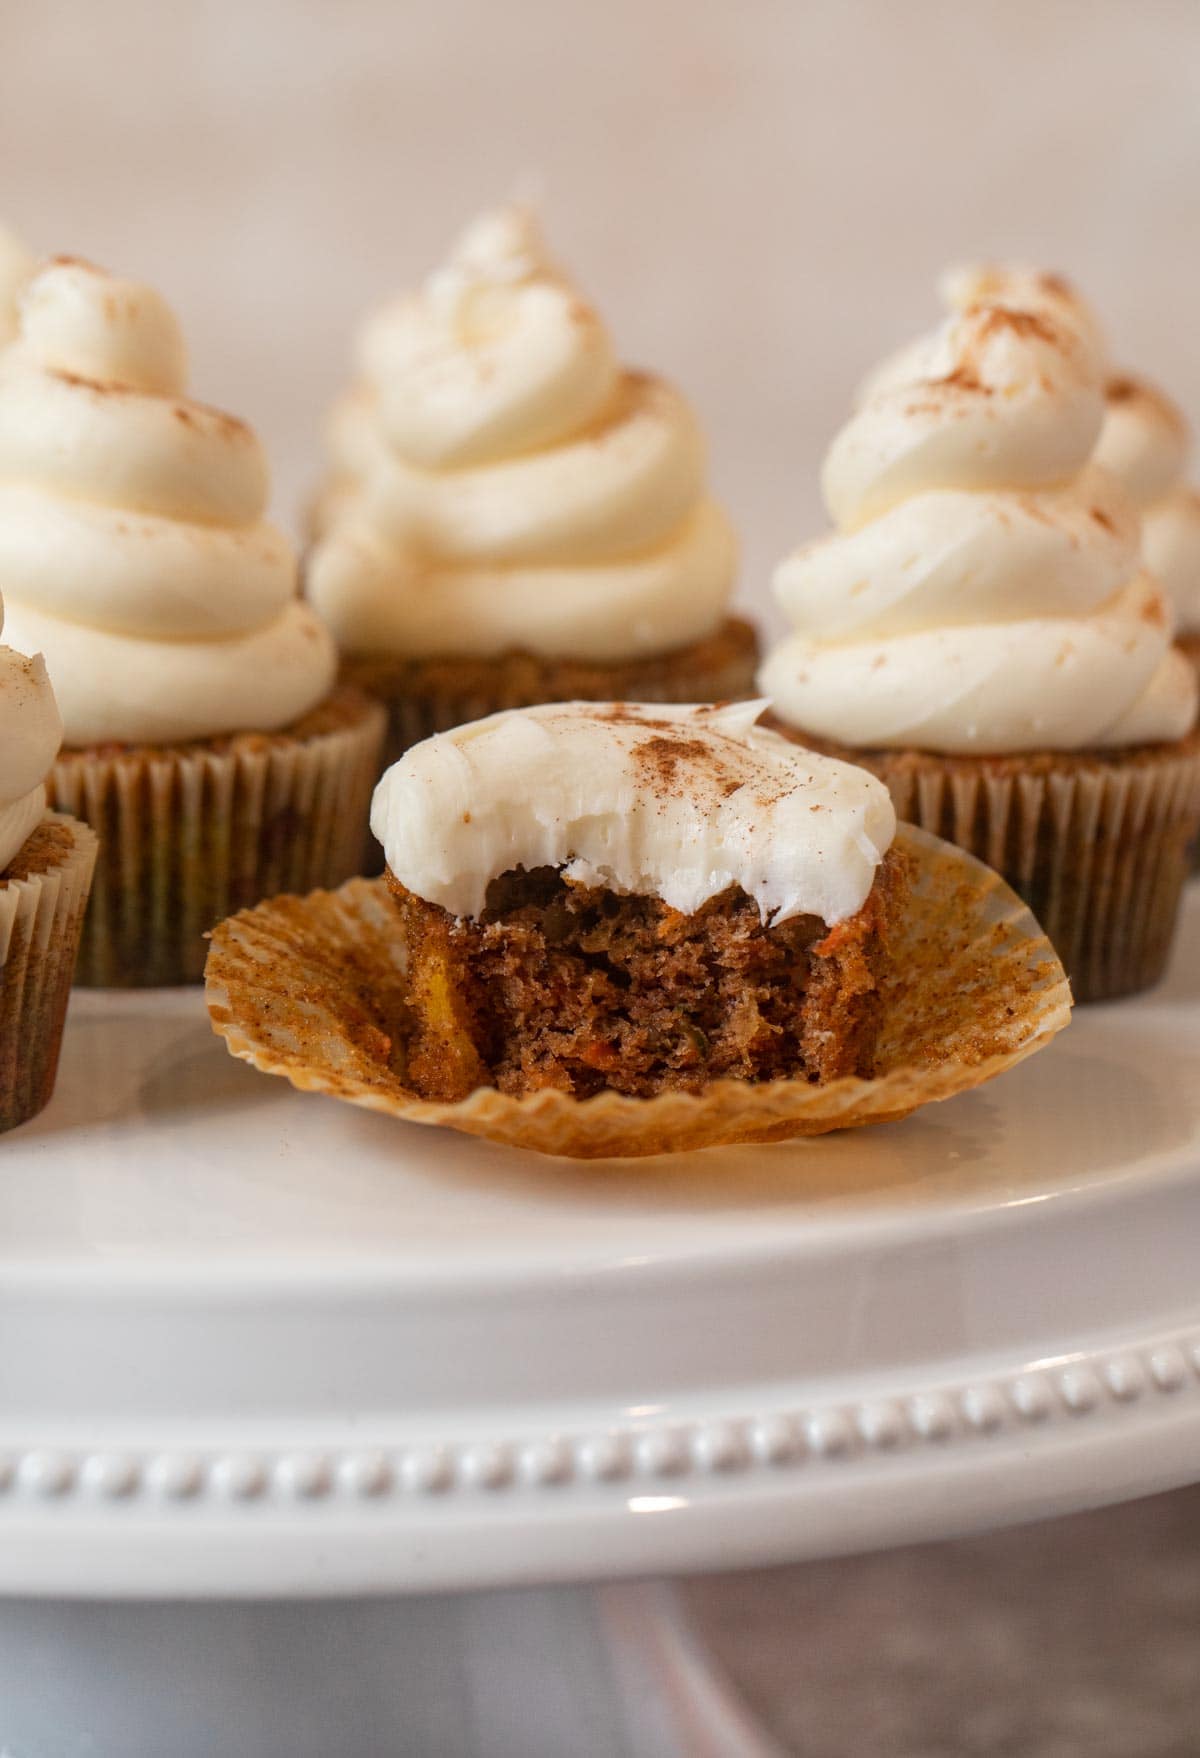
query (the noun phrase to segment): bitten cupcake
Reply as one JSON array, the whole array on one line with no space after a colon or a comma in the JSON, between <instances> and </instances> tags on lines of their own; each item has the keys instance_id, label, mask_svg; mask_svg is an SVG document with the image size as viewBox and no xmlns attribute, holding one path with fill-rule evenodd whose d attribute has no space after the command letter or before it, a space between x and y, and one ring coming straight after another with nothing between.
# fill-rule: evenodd
<instances>
[{"instance_id":1,"label":"bitten cupcake","mask_svg":"<svg viewBox=\"0 0 1200 1758\"><path fill-rule=\"evenodd\" d=\"M335 646L316 614L296 596L296 562L288 541L262 518L269 484L261 447L244 423L187 397L185 351L175 317L155 292L79 261L60 259L41 269L22 289L17 334L0 353L0 578L6 591L10 636L25 650L43 652L62 714L66 745L46 780L50 802L93 825L102 845L77 973L84 982L125 986L195 981L203 974L205 931L232 909L287 887L337 883L357 870L384 722L378 706L352 689L334 690Z\"/></svg>"},{"instance_id":2,"label":"bitten cupcake","mask_svg":"<svg viewBox=\"0 0 1200 1758\"><path fill-rule=\"evenodd\" d=\"M885 786L863 769L804 749L756 723L763 704L673 705L573 702L503 712L412 746L378 785L372 820L389 862L385 881L353 880L336 891L273 899L218 925L205 974L210 1017L232 1053L296 1084L416 1123L438 1124L546 1153L582 1157L653 1154L730 1142L769 1141L889 1120L982 1083L1050 1040L1069 1017L1067 979L1038 925L999 877L967 854L896 820Z\"/></svg>"},{"instance_id":3,"label":"bitten cupcake","mask_svg":"<svg viewBox=\"0 0 1200 1758\"><path fill-rule=\"evenodd\" d=\"M1066 295L1033 308L970 302L933 337L906 351L872 380L859 411L837 437L824 463L823 490L837 533L790 556L776 574L776 594L795 631L770 654L759 677L793 736L854 755L888 782L899 814L956 841L996 867L1032 907L1065 963L1078 999L1097 999L1143 988L1157 979L1167 958L1186 864L1185 848L1200 816L1200 761L1194 674L1171 640L1171 610L1157 581L1140 565L1137 513L1112 475L1089 461L1105 416L1102 355Z\"/></svg>"},{"instance_id":4,"label":"bitten cupcake","mask_svg":"<svg viewBox=\"0 0 1200 1758\"><path fill-rule=\"evenodd\" d=\"M620 367L601 319L550 261L532 215L514 206L477 220L421 292L383 309L363 331L359 383L334 413L331 478L317 505L306 587L344 654L343 675L380 695L390 709L389 760L417 739L500 708L573 698L679 701L744 697L752 683L757 643L749 625L727 614L737 561L731 524L707 491L704 438L681 393L659 378Z\"/></svg>"},{"instance_id":5,"label":"bitten cupcake","mask_svg":"<svg viewBox=\"0 0 1200 1758\"><path fill-rule=\"evenodd\" d=\"M47 810L45 781L59 748L63 727L41 655L28 657L0 644L0 1131L11 1129L36 1114L47 1103L54 1085L66 1009L96 854L96 837L86 825Z\"/></svg>"}]
</instances>

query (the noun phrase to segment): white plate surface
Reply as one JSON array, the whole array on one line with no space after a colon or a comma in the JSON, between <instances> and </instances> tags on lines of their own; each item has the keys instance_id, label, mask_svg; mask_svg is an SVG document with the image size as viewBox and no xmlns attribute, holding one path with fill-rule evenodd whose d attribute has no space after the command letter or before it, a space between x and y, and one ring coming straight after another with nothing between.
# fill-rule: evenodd
<instances>
[{"instance_id":1,"label":"white plate surface","mask_svg":"<svg viewBox=\"0 0 1200 1758\"><path fill-rule=\"evenodd\" d=\"M1128 1496L1200 1476L1200 898L1194 890L1171 978L1153 997L1081 1013L1055 1045L997 1083L893 1126L787 1145L588 1165L548 1161L302 1096L230 1059L210 1033L199 992L75 995L56 1097L44 1116L0 1143L0 1592L82 1594L412 1591L788 1559L942 1533Z\"/></svg>"}]
</instances>

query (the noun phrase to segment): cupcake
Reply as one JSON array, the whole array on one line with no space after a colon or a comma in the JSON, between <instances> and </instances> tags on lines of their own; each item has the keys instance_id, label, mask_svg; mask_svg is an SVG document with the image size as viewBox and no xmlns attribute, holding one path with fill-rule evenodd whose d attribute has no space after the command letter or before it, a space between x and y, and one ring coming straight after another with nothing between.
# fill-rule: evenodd
<instances>
[{"instance_id":1,"label":"cupcake","mask_svg":"<svg viewBox=\"0 0 1200 1758\"><path fill-rule=\"evenodd\" d=\"M601 319L550 261L531 213L511 206L476 221L420 293L384 308L365 328L359 351L360 379L332 417L332 475L316 506L306 589L343 651L343 676L377 693L390 709L389 762L416 740L500 708L568 699L684 701L745 696L752 683L757 643L749 625L727 614L737 558L729 521L707 491L704 439L688 402L664 380L620 367Z\"/></svg>"},{"instance_id":2,"label":"cupcake","mask_svg":"<svg viewBox=\"0 0 1200 1758\"><path fill-rule=\"evenodd\" d=\"M793 737L854 756L887 781L898 812L991 862L1029 903L1063 959L1079 1000L1119 995L1153 984L1165 966L1186 866L1186 846L1200 816L1200 766L1195 675L1172 641L1172 613L1160 585L1141 564L1137 512L1112 474L1090 460L1105 418L1104 363L1095 335L1065 284L1049 278L1046 298L968 299L936 335L905 351L870 381L859 410L836 438L825 462L822 488L837 533L795 553L778 569L774 589L794 631L767 657L759 682Z\"/></svg>"},{"instance_id":3,"label":"cupcake","mask_svg":"<svg viewBox=\"0 0 1200 1758\"><path fill-rule=\"evenodd\" d=\"M570 703L503 712L413 746L379 783L372 823L387 852L387 877L301 898L275 898L216 929L205 978L211 1018L232 1052L294 1083L414 1122L439 1124L543 1152L590 1158L792 1137L900 1117L924 1103L979 1084L1046 1042L1067 1020L1070 1000L1061 967L1029 913L995 875L966 854L897 821L885 787L863 769L804 750L755 723L763 703L695 706Z\"/></svg>"},{"instance_id":4,"label":"cupcake","mask_svg":"<svg viewBox=\"0 0 1200 1758\"><path fill-rule=\"evenodd\" d=\"M0 353L0 576L5 581L10 636L23 650L43 652L62 715L65 744L47 779L49 803L92 824L102 845L77 973L81 982L125 986L196 981L203 972L205 931L230 910L289 887L338 882L358 870L383 721L379 706L350 689L335 689L336 655L330 634L296 594L296 563L289 542L263 519L268 474L258 440L242 422L187 397L184 347L175 318L154 291L65 258L41 268L23 288L17 333Z\"/></svg>"},{"instance_id":5,"label":"cupcake","mask_svg":"<svg viewBox=\"0 0 1200 1758\"><path fill-rule=\"evenodd\" d=\"M96 855L96 837L86 825L47 810L45 781L59 748L63 728L42 656L27 657L0 644L0 1131L7 1131L36 1114L46 1104L53 1090L68 998Z\"/></svg>"}]
</instances>

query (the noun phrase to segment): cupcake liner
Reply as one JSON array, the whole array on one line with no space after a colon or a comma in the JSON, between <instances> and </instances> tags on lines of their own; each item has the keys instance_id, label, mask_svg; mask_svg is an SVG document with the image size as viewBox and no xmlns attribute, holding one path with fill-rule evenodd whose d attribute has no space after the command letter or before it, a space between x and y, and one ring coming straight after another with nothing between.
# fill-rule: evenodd
<instances>
[{"instance_id":1,"label":"cupcake liner","mask_svg":"<svg viewBox=\"0 0 1200 1758\"><path fill-rule=\"evenodd\" d=\"M740 699L752 694L758 655L757 639L751 624L731 617L709 638L677 651L650 659L602 665L540 658L530 653L510 653L493 660L454 659L344 658L342 678L384 702L389 716L383 767L391 766L410 746L435 734L500 711L565 700L669 702L703 702Z\"/></svg>"},{"instance_id":2,"label":"cupcake liner","mask_svg":"<svg viewBox=\"0 0 1200 1758\"><path fill-rule=\"evenodd\" d=\"M27 842L0 883L0 1133L33 1117L49 1101L54 1085L67 1003L97 852L97 838L91 829L70 817L49 813Z\"/></svg>"},{"instance_id":3,"label":"cupcake liner","mask_svg":"<svg viewBox=\"0 0 1200 1758\"><path fill-rule=\"evenodd\" d=\"M205 933L224 916L278 892L337 884L361 870L371 793L377 777L385 716L377 703L342 688L294 727L277 734L252 734L177 747L63 751L47 782L53 805L76 813L97 831L102 845L75 978L80 984L119 987L156 986L200 981L206 952Z\"/></svg>"},{"instance_id":4,"label":"cupcake liner","mask_svg":"<svg viewBox=\"0 0 1200 1758\"><path fill-rule=\"evenodd\" d=\"M1162 976L1170 951L1181 892L1189 867L1188 847L1200 822L1200 734L1176 744L1122 753L1032 757L1028 759L944 759L878 751L849 753L887 782L899 817L961 846L998 870L1031 908L1063 962L1078 1002L1110 999L1150 987Z\"/></svg>"},{"instance_id":5,"label":"cupcake liner","mask_svg":"<svg viewBox=\"0 0 1200 1758\"><path fill-rule=\"evenodd\" d=\"M642 1156L728 1143L773 1141L901 1118L920 1106L977 1086L1043 1046L1068 1022L1072 1000L1061 965L1029 911L996 874L966 853L905 825L896 841L914 857L913 891L908 909L892 936L893 971L887 980L874 1079L851 1077L820 1085L789 1079L758 1084L722 1079L702 1093L635 1098L608 1092L580 1101L553 1089L520 1098L482 1087L457 1104L424 1100L405 1085L403 1039L406 988L393 909L383 882L356 880L335 892L279 898L221 924L214 934L205 978L210 1018L232 1054L302 1090L319 1092L411 1122L442 1125L541 1153L579 1158Z\"/></svg>"}]
</instances>

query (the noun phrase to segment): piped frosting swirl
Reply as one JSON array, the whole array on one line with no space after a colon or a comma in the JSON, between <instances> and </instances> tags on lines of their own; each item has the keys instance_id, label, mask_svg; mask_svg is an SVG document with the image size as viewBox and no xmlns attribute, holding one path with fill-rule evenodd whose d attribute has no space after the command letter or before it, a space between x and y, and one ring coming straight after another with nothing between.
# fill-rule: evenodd
<instances>
[{"instance_id":1,"label":"piped frosting swirl","mask_svg":"<svg viewBox=\"0 0 1200 1758\"><path fill-rule=\"evenodd\" d=\"M1071 290L1053 278L1040 291L1009 286L1002 301L975 275L950 284L963 304L936 334L903 351L870 379L857 412L834 440L823 469L823 490L837 533L788 557L776 574L775 591L795 630L766 660L759 681L787 721L816 735L856 746L993 753L1133 744L1180 737L1195 720L1195 677L1171 643L1171 616L1161 588L1140 566L1137 514L1111 475L1088 462L1105 418L1102 353L1096 328Z\"/></svg>"},{"instance_id":2,"label":"piped frosting swirl","mask_svg":"<svg viewBox=\"0 0 1200 1758\"><path fill-rule=\"evenodd\" d=\"M536 222L527 210L510 206L477 220L421 292L387 307L366 325L359 350L359 383L336 409L331 426L333 473L308 571L308 592L348 652L489 657L513 650L607 662L668 651L711 633L724 613L735 571L735 545L727 519L707 493L704 443L692 410L676 390L655 376L620 369L604 324L549 259Z\"/></svg>"},{"instance_id":3,"label":"piped frosting swirl","mask_svg":"<svg viewBox=\"0 0 1200 1758\"><path fill-rule=\"evenodd\" d=\"M460 917L479 915L491 880L516 867L561 866L572 879L625 894L653 895L686 914L734 884L756 900L763 920L778 923L809 913L832 925L860 909L895 833L895 815L885 786L861 768L812 753L755 724L764 702L716 706L655 706L572 702L500 713L414 745L384 776L375 793L371 824L394 874L410 891Z\"/></svg>"},{"instance_id":4,"label":"piped frosting swirl","mask_svg":"<svg viewBox=\"0 0 1200 1758\"><path fill-rule=\"evenodd\" d=\"M46 811L45 778L54 762L62 740L62 723L42 655L27 656L6 645L0 645L0 878ZM4 608L0 602L0 631L4 626Z\"/></svg>"},{"instance_id":5,"label":"piped frosting swirl","mask_svg":"<svg viewBox=\"0 0 1200 1758\"><path fill-rule=\"evenodd\" d=\"M296 597L296 557L286 537L264 519L269 474L258 439L242 421L188 398L185 346L173 313L155 292L79 261L59 258L32 276L21 293L18 334L0 353L0 588L7 599L10 630L21 646L45 652L70 744L171 742L245 730L272 731L298 718L329 691L337 665L332 640L310 607Z\"/></svg>"}]
</instances>

